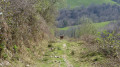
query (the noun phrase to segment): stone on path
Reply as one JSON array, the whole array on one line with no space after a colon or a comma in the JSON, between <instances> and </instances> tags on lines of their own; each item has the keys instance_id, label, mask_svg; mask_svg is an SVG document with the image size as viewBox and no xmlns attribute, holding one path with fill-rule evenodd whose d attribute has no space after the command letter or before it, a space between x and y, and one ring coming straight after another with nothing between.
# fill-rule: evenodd
<instances>
[{"instance_id":1,"label":"stone on path","mask_svg":"<svg viewBox=\"0 0 120 67\"><path fill-rule=\"evenodd\" d=\"M66 44L63 44L63 48L66 48Z\"/></svg>"}]
</instances>

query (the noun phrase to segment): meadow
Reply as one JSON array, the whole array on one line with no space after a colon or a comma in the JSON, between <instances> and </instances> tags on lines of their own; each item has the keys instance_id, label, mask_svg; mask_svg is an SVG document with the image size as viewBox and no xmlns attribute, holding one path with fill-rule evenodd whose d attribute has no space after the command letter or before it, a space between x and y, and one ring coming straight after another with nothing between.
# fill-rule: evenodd
<instances>
[{"instance_id":1,"label":"meadow","mask_svg":"<svg viewBox=\"0 0 120 67\"><path fill-rule=\"evenodd\" d=\"M99 5L104 3L117 4L117 3L111 0L64 0L64 1L66 5L64 6L68 7L73 8L84 6L86 6L86 7L92 4ZM62 4L61 6L63 6Z\"/></svg>"},{"instance_id":2,"label":"meadow","mask_svg":"<svg viewBox=\"0 0 120 67\"><path fill-rule=\"evenodd\" d=\"M96 28L100 28L104 27L110 23L110 21L106 21L106 22L97 23L93 23L94 27ZM62 28L56 28L59 30L65 30L63 31L70 29L72 27L77 27L81 25L76 25L74 26L70 26Z\"/></svg>"}]
</instances>

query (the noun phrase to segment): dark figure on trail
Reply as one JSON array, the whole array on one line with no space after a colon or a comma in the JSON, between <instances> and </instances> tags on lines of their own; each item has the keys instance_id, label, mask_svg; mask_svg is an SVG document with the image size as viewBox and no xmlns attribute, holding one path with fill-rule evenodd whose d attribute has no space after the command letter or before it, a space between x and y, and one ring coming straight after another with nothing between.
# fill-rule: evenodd
<instances>
[{"instance_id":1,"label":"dark figure on trail","mask_svg":"<svg viewBox=\"0 0 120 67\"><path fill-rule=\"evenodd\" d=\"M62 34L60 37L61 41L64 37Z\"/></svg>"}]
</instances>

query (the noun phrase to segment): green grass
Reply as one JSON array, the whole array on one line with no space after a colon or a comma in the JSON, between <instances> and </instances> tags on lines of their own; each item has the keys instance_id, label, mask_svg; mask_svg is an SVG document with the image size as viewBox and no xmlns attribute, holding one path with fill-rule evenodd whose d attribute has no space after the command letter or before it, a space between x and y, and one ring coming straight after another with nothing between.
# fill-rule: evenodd
<instances>
[{"instance_id":1,"label":"green grass","mask_svg":"<svg viewBox=\"0 0 120 67\"><path fill-rule=\"evenodd\" d=\"M67 30L72 26L68 26L70 27L58 28L58 30Z\"/></svg>"},{"instance_id":2,"label":"green grass","mask_svg":"<svg viewBox=\"0 0 120 67\"><path fill-rule=\"evenodd\" d=\"M110 23L110 21L106 21L106 22L97 23L93 23L93 24L96 28L100 28L104 27ZM62 28L58 28L58 30L65 30L63 31L70 29L72 27L76 27L81 25L76 25L74 26L70 26Z\"/></svg>"},{"instance_id":3,"label":"green grass","mask_svg":"<svg viewBox=\"0 0 120 67\"><path fill-rule=\"evenodd\" d=\"M93 61L91 60L98 59L97 61L99 62L104 60L104 58L97 54L93 55L95 56L91 56L91 54L87 53L89 54L81 54L81 53L89 51L88 49L84 49L87 47L84 45L85 43L81 41L77 42L72 42L65 40L60 40L58 38L56 43L50 43L54 46L51 46L56 49L54 51L50 51L49 49L50 49L49 47L47 52L46 50L45 54L47 54L47 56L43 56L43 59L45 60L39 59L37 59L35 63L32 67L49 67L47 66L52 67L60 67L58 66L63 67L67 67L67 64L64 58L62 57L65 56L66 56L66 60L71 64L74 66L72 67L95 67L91 64L93 64ZM73 56L71 53L74 49L75 53ZM66 48L63 47L63 44L66 44ZM60 58L55 58L55 56L60 56ZM58 62L53 62L56 61L60 61L60 63ZM81 57L84 56L83 58ZM61 49L58 49L59 48Z\"/></svg>"},{"instance_id":4,"label":"green grass","mask_svg":"<svg viewBox=\"0 0 120 67\"><path fill-rule=\"evenodd\" d=\"M64 0L65 6L68 7L69 6L71 8L80 7L82 5L86 6L86 7L92 4L96 4L97 5L105 3L116 4L117 4L117 3L111 0ZM63 7L63 5L60 6Z\"/></svg>"},{"instance_id":5,"label":"green grass","mask_svg":"<svg viewBox=\"0 0 120 67\"><path fill-rule=\"evenodd\" d=\"M110 23L110 21L105 21L107 22L96 23L92 24L97 28L101 28L104 27Z\"/></svg>"},{"instance_id":6,"label":"green grass","mask_svg":"<svg viewBox=\"0 0 120 67\"><path fill-rule=\"evenodd\" d=\"M59 67L59 63L53 62L51 61L61 61L60 67L67 67L66 62L65 62L63 57L61 56L66 55L66 59L75 67L89 67L87 66L92 67L94 67L90 65L92 64L85 62L79 62L77 63L73 60L75 59L79 59L75 57L74 57L70 54L71 52L71 50L81 49L81 52L83 48L81 47L83 46L81 46L75 42L69 42L65 40L60 40L62 41L58 40L60 42L54 43L52 44L55 49L56 47L55 51L52 52L50 51L47 52L48 56L44 56L44 59L48 59L44 61L40 61L37 65L36 67L39 67L39 65L42 67L47 67L49 64L49 67ZM60 56L60 58L50 57L51 56ZM66 44L67 48L63 48L63 44ZM60 48L60 50L57 49Z\"/></svg>"}]
</instances>

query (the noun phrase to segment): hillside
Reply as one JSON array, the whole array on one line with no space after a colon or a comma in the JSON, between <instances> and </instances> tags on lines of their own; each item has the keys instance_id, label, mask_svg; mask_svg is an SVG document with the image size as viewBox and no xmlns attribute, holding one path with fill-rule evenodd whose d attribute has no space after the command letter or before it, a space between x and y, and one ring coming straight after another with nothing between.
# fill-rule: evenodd
<instances>
[{"instance_id":1,"label":"hillside","mask_svg":"<svg viewBox=\"0 0 120 67\"><path fill-rule=\"evenodd\" d=\"M31 64L32 64L37 61L33 61L33 59L37 58L42 57L43 53L47 50L45 49L48 44L48 41L52 39L48 39L50 38L54 39L54 37L51 30L53 30L51 26L52 26L53 23L55 18L53 17L56 15L52 14L58 11L54 10L55 8L52 1L44 0L44 2L40 0L6 0L0 0L0 13L2 13L0 16L0 67L28 67L30 63ZM18 63L20 63L21 62L20 66ZM52 5L52 7L50 6L49 5ZM49 8L51 9L46 9ZM46 5L47 3L48 5ZM45 5L47 6L44 6Z\"/></svg>"},{"instance_id":2,"label":"hillside","mask_svg":"<svg viewBox=\"0 0 120 67\"><path fill-rule=\"evenodd\" d=\"M117 3L111 0L64 0L65 3L67 7L72 7L70 8L78 7L83 6L81 5L88 6L92 4L96 4L96 5L105 3L116 4L117 4Z\"/></svg>"},{"instance_id":3,"label":"hillside","mask_svg":"<svg viewBox=\"0 0 120 67\"><path fill-rule=\"evenodd\" d=\"M58 22L57 27L61 28L69 26L79 25L80 24L84 22L82 21L87 22L82 19L88 19L88 20L96 23L109 21L118 20L120 19L120 6L116 5L104 4L101 5L92 5L86 8L87 7L80 8L82 9L77 8L70 10L72 9L62 9L60 12L60 14L57 19Z\"/></svg>"}]
</instances>

